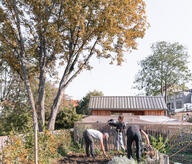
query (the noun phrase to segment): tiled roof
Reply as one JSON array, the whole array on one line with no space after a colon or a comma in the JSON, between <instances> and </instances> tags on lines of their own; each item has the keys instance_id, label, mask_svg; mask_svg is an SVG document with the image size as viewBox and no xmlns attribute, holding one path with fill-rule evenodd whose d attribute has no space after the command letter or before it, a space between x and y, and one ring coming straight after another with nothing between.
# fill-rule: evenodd
<instances>
[{"instance_id":1,"label":"tiled roof","mask_svg":"<svg viewBox=\"0 0 192 164\"><path fill-rule=\"evenodd\" d=\"M167 108L163 97L161 96L94 96L90 98L89 107L90 110L130 110L166 110Z\"/></svg>"}]
</instances>

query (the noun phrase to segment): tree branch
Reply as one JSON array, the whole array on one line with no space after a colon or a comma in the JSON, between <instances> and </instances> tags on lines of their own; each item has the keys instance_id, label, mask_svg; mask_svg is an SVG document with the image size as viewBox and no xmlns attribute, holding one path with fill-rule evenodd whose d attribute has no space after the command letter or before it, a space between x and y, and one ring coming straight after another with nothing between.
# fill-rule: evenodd
<instances>
[{"instance_id":1,"label":"tree branch","mask_svg":"<svg viewBox=\"0 0 192 164\"><path fill-rule=\"evenodd\" d=\"M95 42L91 50L89 55L85 61L84 62L79 68L70 78L61 88L65 88L79 73L83 70L84 66L86 66L88 62L92 56L93 55L93 51L99 39L99 37L98 37Z\"/></svg>"}]
</instances>

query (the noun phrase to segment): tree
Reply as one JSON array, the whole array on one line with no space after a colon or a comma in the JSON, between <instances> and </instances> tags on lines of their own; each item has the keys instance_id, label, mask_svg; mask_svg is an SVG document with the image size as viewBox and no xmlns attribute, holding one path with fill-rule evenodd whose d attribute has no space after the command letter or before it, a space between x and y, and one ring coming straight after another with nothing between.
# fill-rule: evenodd
<instances>
[{"instance_id":1,"label":"tree","mask_svg":"<svg viewBox=\"0 0 192 164\"><path fill-rule=\"evenodd\" d=\"M38 113L38 120L40 129L45 123L44 101L45 97L45 84L47 75L54 75L55 65L59 62L63 68L63 75L60 81L57 93L51 109L51 114L48 127L49 130L54 130L55 122L58 109L66 88L75 77L85 69L91 69L89 62L90 58L95 55L99 58L106 58L111 59L111 63L117 61L117 64L121 64L124 58L123 54L123 50L131 50L137 47L136 39L144 36L147 25L145 14L145 4L143 0L124 0L120 1L116 0L109 1L103 0L97 0L93 1L87 0L35 0L3 0L0 4L0 45L3 50L3 59L13 66L11 68L17 71L23 79L28 81L26 86L30 92L30 79L37 77L39 81L38 104L36 110L34 104L32 109ZM29 100L32 101L32 94L29 94ZM26 70L22 73L24 66Z\"/></svg>"},{"instance_id":2,"label":"tree","mask_svg":"<svg viewBox=\"0 0 192 164\"><path fill-rule=\"evenodd\" d=\"M99 91L93 90L95 91L89 92L84 98L83 96L82 100L80 100L79 104L76 108L77 113L79 114L83 114L87 115L90 114L90 110L89 112L88 107L91 95L92 96L103 96L103 93Z\"/></svg>"},{"instance_id":3,"label":"tree","mask_svg":"<svg viewBox=\"0 0 192 164\"><path fill-rule=\"evenodd\" d=\"M73 79L84 69L90 69L89 61L92 56L96 55L100 58L102 57L107 58L116 59L119 65L123 60L123 55L122 53L123 47L130 48L135 48L136 44L135 39L139 37L143 37L146 23L144 15L144 3L141 1L134 1L134 2L125 0L120 2L118 1L100 1L102 0L90 1L87 0L83 1L73 1L65 1L63 8L63 14L61 14L61 21L65 26L61 26L62 34L62 43L65 51L62 56L65 67L63 75L59 85L58 93L54 101L51 111L51 118L49 122L49 129L53 131L59 104L63 94L66 88ZM110 52L114 52L118 56L113 56Z\"/></svg>"},{"instance_id":4,"label":"tree","mask_svg":"<svg viewBox=\"0 0 192 164\"><path fill-rule=\"evenodd\" d=\"M136 87L139 89L144 89L147 95L155 95L160 94L165 96L165 101L166 101L168 89L173 87L177 85L178 86L182 86L191 78L191 74L189 69L188 66L188 55L185 49L181 44L177 43L171 43L163 41L155 43L154 43L151 48L152 48L152 55L141 61L140 66L141 66L141 70L139 72L135 81L137 85Z\"/></svg>"},{"instance_id":5,"label":"tree","mask_svg":"<svg viewBox=\"0 0 192 164\"><path fill-rule=\"evenodd\" d=\"M18 2L15 0L8 1L6 0L1 3L1 5L5 5L6 8L7 6L7 10L3 11L5 10L1 7L0 9L1 21L1 27L0 40L1 49L3 52L1 55L6 57L4 58L7 59L7 55L10 60L6 60L8 61L6 62L11 64L15 70L19 70L24 80L25 85L27 92L29 100L30 107L33 114L32 119L33 117L34 133L34 150L35 154L34 156L35 160L34 160L36 164L38 163L38 151L37 134L38 124L37 119L37 115L32 91L30 86L29 75L27 71L27 65L26 63L27 59L25 45L25 40L23 36L21 24L21 19L20 14L18 7ZM13 59L9 57L15 55ZM14 65L13 63L15 59L16 64ZM4 35L7 31L8 35ZM10 21L9 18L13 18ZM4 54L3 53L6 53L6 55ZM11 47L11 49L8 48Z\"/></svg>"}]
</instances>

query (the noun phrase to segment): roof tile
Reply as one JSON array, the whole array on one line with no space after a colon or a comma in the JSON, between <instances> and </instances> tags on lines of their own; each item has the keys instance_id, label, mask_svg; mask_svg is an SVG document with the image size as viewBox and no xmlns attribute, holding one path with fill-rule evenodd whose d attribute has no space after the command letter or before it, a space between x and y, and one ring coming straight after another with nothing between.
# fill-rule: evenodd
<instances>
[{"instance_id":1,"label":"roof tile","mask_svg":"<svg viewBox=\"0 0 192 164\"><path fill-rule=\"evenodd\" d=\"M115 110L117 109L122 110L120 109L127 110L166 110L167 108L163 97L161 96L94 96L90 98L89 107L90 110L96 109L103 110L109 109L111 110Z\"/></svg>"}]
</instances>

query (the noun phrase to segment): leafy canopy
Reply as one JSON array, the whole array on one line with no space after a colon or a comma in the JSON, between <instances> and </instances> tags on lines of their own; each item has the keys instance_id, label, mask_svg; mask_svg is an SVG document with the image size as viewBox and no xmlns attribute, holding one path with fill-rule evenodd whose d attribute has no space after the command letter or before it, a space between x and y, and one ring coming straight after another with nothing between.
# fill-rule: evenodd
<instances>
[{"instance_id":1,"label":"leafy canopy","mask_svg":"<svg viewBox=\"0 0 192 164\"><path fill-rule=\"evenodd\" d=\"M191 78L191 74L189 69L188 66L188 55L185 49L181 44L177 43L171 43L162 41L160 42L154 43L151 48L152 48L152 55L149 56L140 62L141 70L139 71L135 81L137 85L136 87L139 89L144 89L147 95L156 95L160 93L163 95L163 92L171 87L177 85L179 86L187 82Z\"/></svg>"},{"instance_id":2,"label":"leafy canopy","mask_svg":"<svg viewBox=\"0 0 192 164\"><path fill-rule=\"evenodd\" d=\"M77 63L78 67L84 66L82 64L87 57L85 54L91 51L99 57L111 58L113 62L116 59L119 65L123 60L123 46L127 49L136 48L136 39L143 37L147 26L145 14L145 4L143 0L125 0L121 1L117 0L96 0L92 1L88 0L64 0L66 1L58 0L17 0L15 5L19 6L18 11L23 34L26 54L28 62L28 70L31 74L38 68L34 66L39 64L38 58L41 48L41 42L45 42L47 56L46 61L49 63L49 67L54 65L55 58L60 56L60 63L65 63L79 58L79 54L83 54ZM17 24L14 11L14 2L9 0L3 0L0 4L0 40L3 59L7 61L12 67L15 70L22 76L21 71L20 64L18 60L18 55L20 51L20 41L19 43ZM97 46L92 49L94 40L97 40ZM115 56L109 52L113 52L118 56ZM33 63L35 65L30 65L29 63Z\"/></svg>"},{"instance_id":3,"label":"leafy canopy","mask_svg":"<svg viewBox=\"0 0 192 164\"><path fill-rule=\"evenodd\" d=\"M58 90L51 108L51 113L49 125L49 129L53 130L58 110L64 91L71 81L84 69L92 69L89 60L93 55L99 58L108 58L112 63L116 62L119 66L124 60L124 51L129 51L137 48L137 38L143 38L147 27L145 12L145 2L142 0L92 0L32 0L0 0L0 55L3 61L6 61L11 68L20 75L22 79L26 79L26 87L28 90L30 103L34 100L30 89L30 83L27 81L38 77L39 83L39 90L38 94L39 100L38 104L40 112L40 121L44 119L43 107L45 82L48 75L55 77L57 72L56 67L58 63L62 65L63 75L60 81ZM35 104L31 103L32 108L35 112Z\"/></svg>"}]
</instances>

